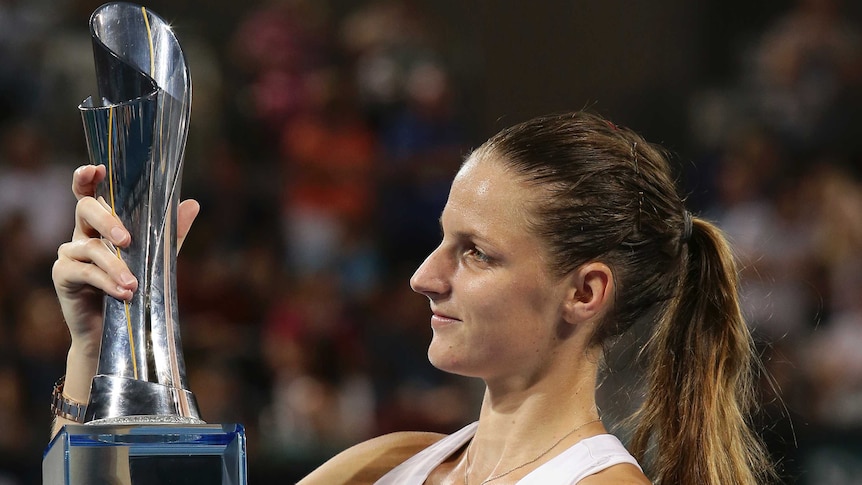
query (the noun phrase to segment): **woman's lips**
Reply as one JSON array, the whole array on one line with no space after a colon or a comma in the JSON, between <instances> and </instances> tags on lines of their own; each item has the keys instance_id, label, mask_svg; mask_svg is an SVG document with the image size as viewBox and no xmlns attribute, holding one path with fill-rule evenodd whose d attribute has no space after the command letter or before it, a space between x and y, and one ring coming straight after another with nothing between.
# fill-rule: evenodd
<instances>
[{"instance_id":1,"label":"woman's lips","mask_svg":"<svg viewBox=\"0 0 862 485\"><path fill-rule=\"evenodd\" d=\"M431 319L431 324L432 328L438 328L448 326L460 322L460 320L450 316L441 313L433 312Z\"/></svg>"}]
</instances>

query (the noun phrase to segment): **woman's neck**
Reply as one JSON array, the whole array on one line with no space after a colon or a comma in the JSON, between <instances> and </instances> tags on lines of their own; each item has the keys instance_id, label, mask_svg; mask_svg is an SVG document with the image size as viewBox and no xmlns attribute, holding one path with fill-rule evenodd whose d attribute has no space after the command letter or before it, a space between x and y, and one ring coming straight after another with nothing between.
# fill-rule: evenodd
<instances>
[{"instance_id":1,"label":"woman's neck","mask_svg":"<svg viewBox=\"0 0 862 485\"><path fill-rule=\"evenodd\" d=\"M542 459L536 460L536 467L583 438L606 432L600 422L595 397L597 378L597 360L582 358L565 363L558 369L550 368L537 378L512 378L505 380L488 381L481 411L478 429L471 445L471 466L478 476L491 476L534 459L543 454ZM489 472L482 475L482 469Z\"/></svg>"}]
</instances>

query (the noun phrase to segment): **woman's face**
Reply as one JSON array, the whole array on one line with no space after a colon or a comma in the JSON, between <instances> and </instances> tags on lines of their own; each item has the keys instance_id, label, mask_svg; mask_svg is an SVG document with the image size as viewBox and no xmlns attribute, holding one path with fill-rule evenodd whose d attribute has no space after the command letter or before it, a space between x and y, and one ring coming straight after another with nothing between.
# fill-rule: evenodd
<instances>
[{"instance_id":1,"label":"woman's face","mask_svg":"<svg viewBox=\"0 0 862 485\"><path fill-rule=\"evenodd\" d=\"M428 354L432 364L445 371L489 379L539 371L557 351L564 297L566 293L565 278L555 278L548 271L547 251L541 241L527 227L527 213L541 191L527 185L491 156L478 157L474 154L461 169L454 180L440 220L443 233L442 242L426 259L411 278L411 288L429 298L432 312L431 323L433 335Z\"/></svg>"}]
</instances>

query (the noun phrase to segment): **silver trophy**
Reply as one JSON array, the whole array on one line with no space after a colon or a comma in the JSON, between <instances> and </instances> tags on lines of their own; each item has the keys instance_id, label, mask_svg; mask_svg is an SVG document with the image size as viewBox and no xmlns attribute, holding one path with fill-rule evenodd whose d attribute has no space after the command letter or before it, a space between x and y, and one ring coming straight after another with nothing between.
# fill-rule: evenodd
<instances>
[{"instance_id":1,"label":"silver trophy","mask_svg":"<svg viewBox=\"0 0 862 485\"><path fill-rule=\"evenodd\" d=\"M130 302L123 302L106 295L104 307L104 329L97 375L93 379L85 420L89 423L144 422L202 423L194 396L188 389L178 326L176 282L177 232L176 224L180 182L191 108L191 78L184 55L170 24L144 7L127 3L113 3L102 6L93 13L90 23L98 85L98 98L90 97L80 106L91 163L105 165L108 175L96 193L123 222L132 235L131 245L126 249L113 248L139 279L139 288Z\"/></svg>"},{"instance_id":2,"label":"silver trophy","mask_svg":"<svg viewBox=\"0 0 862 485\"><path fill-rule=\"evenodd\" d=\"M122 221L133 237L129 248L112 248L137 276L139 288L129 303L105 296L104 304L104 328L97 374L93 379L83 425L66 424L50 443L43 457L43 485L88 485L106 483L119 485L200 484L244 485L246 481L245 431L240 424L207 424L202 422L194 396L188 388L178 325L176 281L177 227L180 177L190 117L191 81L185 57L169 24L144 7L128 3L109 3L97 9L90 19L99 96L89 98L80 106L91 163L105 165L108 174L96 194Z\"/></svg>"}]
</instances>

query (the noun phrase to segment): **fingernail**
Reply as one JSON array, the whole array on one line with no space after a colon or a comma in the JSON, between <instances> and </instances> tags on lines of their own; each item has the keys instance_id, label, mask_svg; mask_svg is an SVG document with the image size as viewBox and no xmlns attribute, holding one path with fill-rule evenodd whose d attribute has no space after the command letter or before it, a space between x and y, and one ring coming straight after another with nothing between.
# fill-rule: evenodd
<instances>
[{"instance_id":1,"label":"fingernail","mask_svg":"<svg viewBox=\"0 0 862 485\"><path fill-rule=\"evenodd\" d=\"M136 280L135 279L133 275L128 271L123 271L120 275L120 282L127 286L134 284ZM126 288L120 288L125 292Z\"/></svg>"},{"instance_id":2,"label":"fingernail","mask_svg":"<svg viewBox=\"0 0 862 485\"><path fill-rule=\"evenodd\" d=\"M133 293L129 290L120 286L117 286L117 290L120 294L119 298L118 299L127 301L131 299Z\"/></svg>"},{"instance_id":3,"label":"fingernail","mask_svg":"<svg viewBox=\"0 0 862 485\"><path fill-rule=\"evenodd\" d=\"M119 244L123 243L126 239L127 234L124 230L117 226L111 229L111 236L115 244Z\"/></svg>"}]
</instances>

